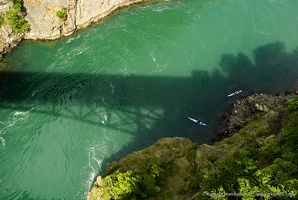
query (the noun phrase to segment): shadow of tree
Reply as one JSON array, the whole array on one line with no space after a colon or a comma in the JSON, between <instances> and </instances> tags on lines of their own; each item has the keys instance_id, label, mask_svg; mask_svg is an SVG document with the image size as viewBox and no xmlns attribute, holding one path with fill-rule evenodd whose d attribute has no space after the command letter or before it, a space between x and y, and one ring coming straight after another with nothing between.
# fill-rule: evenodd
<instances>
[{"instance_id":1,"label":"shadow of tree","mask_svg":"<svg viewBox=\"0 0 298 200\"><path fill-rule=\"evenodd\" d=\"M239 84L243 85L247 89L256 92L264 92L277 93L282 92L286 90L293 90L297 88L297 75L297 50L295 50L291 53L286 52L286 49L283 43L279 42L276 42L261 46L254 50L255 64L250 61L248 57L241 53L240 52L237 56L229 54L224 54L221 61L220 65L224 73L225 73L232 84Z\"/></svg>"}]
</instances>

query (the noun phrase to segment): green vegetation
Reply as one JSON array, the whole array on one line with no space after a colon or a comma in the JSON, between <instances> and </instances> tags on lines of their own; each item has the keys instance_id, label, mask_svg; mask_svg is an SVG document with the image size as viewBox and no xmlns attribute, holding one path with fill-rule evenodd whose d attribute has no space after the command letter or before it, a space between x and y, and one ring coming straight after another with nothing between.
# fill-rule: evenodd
<instances>
[{"instance_id":1,"label":"green vegetation","mask_svg":"<svg viewBox=\"0 0 298 200\"><path fill-rule=\"evenodd\" d=\"M187 173L188 172L186 177L184 177L184 179L182 183L179 187L177 192L179 193L177 194L185 194L190 191L199 187L199 180L196 175L196 169L194 165L192 165L187 169Z\"/></svg>"},{"instance_id":2,"label":"green vegetation","mask_svg":"<svg viewBox=\"0 0 298 200\"><path fill-rule=\"evenodd\" d=\"M23 10L23 1L21 0L9 0L13 2L13 7L12 5L13 9L21 11Z\"/></svg>"},{"instance_id":3,"label":"green vegetation","mask_svg":"<svg viewBox=\"0 0 298 200\"><path fill-rule=\"evenodd\" d=\"M261 196L265 199L271 199L274 197L280 199L298 198L298 148L297 144L298 140L298 98L293 101L288 103L287 112L283 111L278 117L283 119L285 123L280 129L278 133L271 131L270 122L268 129L260 127L255 131L257 137L267 137L262 144L258 143L254 137L247 137L247 130L240 131L242 135L246 137L247 141L246 146L242 149L235 152L224 160L214 164L212 169L207 171L204 175L204 183L203 194L207 195L211 193L223 194L220 199L228 199L232 197L224 194L240 195L244 199L254 199ZM252 119L252 121L259 121L260 117ZM218 196L211 196L211 198L218 198Z\"/></svg>"},{"instance_id":4,"label":"green vegetation","mask_svg":"<svg viewBox=\"0 0 298 200\"><path fill-rule=\"evenodd\" d=\"M298 97L294 101L288 102L287 107L281 108L278 111L274 111L247 119L243 128L236 134L213 146L192 144L188 146L179 154L175 153L175 159L170 162L157 159L150 156L149 160L130 159L125 162L124 167L120 165L114 165L103 177L101 190L95 190L94 194L99 196L106 200L111 199L170 199L174 197L200 199L297 199L298 193ZM174 148L168 143L163 147L170 152ZM142 155L152 155L148 148L142 152ZM127 167L131 169L131 166L135 170L127 170ZM173 180L176 181L173 185Z\"/></svg>"},{"instance_id":5,"label":"green vegetation","mask_svg":"<svg viewBox=\"0 0 298 200\"><path fill-rule=\"evenodd\" d=\"M214 163L217 159L218 161L219 156L214 154L211 154L208 158L208 160L212 163Z\"/></svg>"},{"instance_id":6,"label":"green vegetation","mask_svg":"<svg viewBox=\"0 0 298 200\"><path fill-rule=\"evenodd\" d=\"M250 122L259 122L264 120L265 119L264 116L260 115L256 115L247 120Z\"/></svg>"},{"instance_id":7,"label":"green vegetation","mask_svg":"<svg viewBox=\"0 0 298 200\"><path fill-rule=\"evenodd\" d=\"M29 26L28 22L24 19L25 13L22 11L24 10L23 5L23 1L21 0L11 0L13 3L13 5L11 9L6 12L6 17L8 21L8 24L12 27L15 32L19 33L24 32L27 30L28 30Z\"/></svg>"},{"instance_id":8,"label":"green vegetation","mask_svg":"<svg viewBox=\"0 0 298 200\"><path fill-rule=\"evenodd\" d=\"M28 30L29 26L28 22L21 16L19 15L19 11L13 9L6 12L6 17L8 20L8 24L12 27L14 31L18 33L22 32L26 32L24 31Z\"/></svg>"},{"instance_id":9,"label":"green vegetation","mask_svg":"<svg viewBox=\"0 0 298 200\"><path fill-rule=\"evenodd\" d=\"M289 102L288 106L288 110L293 111L297 111L298 109L298 97L295 97L297 98L293 101Z\"/></svg>"},{"instance_id":10,"label":"green vegetation","mask_svg":"<svg viewBox=\"0 0 298 200\"><path fill-rule=\"evenodd\" d=\"M59 10L56 12L56 16L58 17L63 21L65 21L67 18L66 7L63 6L61 10Z\"/></svg>"},{"instance_id":11,"label":"green vegetation","mask_svg":"<svg viewBox=\"0 0 298 200\"><path fill-rule=\"evenodd\" d=\"M262 127L260 128L256 131L256 136L265 136L269 135L270 132L268 131L269 130L263 127Z\"/></svg>"},{"instance_id":12,"label":"green vegetation","mask_svg":"<svg viewBox=\"0 0 298 200\"><path fill-rule=\"evenodd\" d=\"M121 172L117 170L113 173L105 177L103 182L104 188L104 199L121 199L125 200L138 199L144 199L149 197L158 196L163 197L163 199L167 199L170 195L170 191L162 191L161 188L164 184L165 178L168 173L171 173L173 166L170 162L164 162L154 161L150 160L145 164L146 168L142 170L130 170L125 172Z\"/></svg>"},{"instance_id":13,"label":"green vegetation","mask_svg":"<svg viewBox=\"0 0 298 200\"><path fill-rule=\"evenodd\" d=\"M178 189L177 193L183 195L192 190L198 188L199 184L199 180L197 177L197 171L194 163L193 162L196 156L196 151L198 147L198 144L194 143L186 149L186 158L190 164L187 168L184 168L185 172L186 170L186 175L178 188ZM173 172L176 173L178 172Z\"/></svg>"},{"instance_id":14,"label":"green vegetation","mask_svg":"<svg viewBox=\"0 0 298 200\"><path fill-rule=\"evenodd\" d=\"M232 139L228 138L225 139L226 144L232 145L233 143L234 145L234 141Z\"/></svg>"},{"instance_id":15,"label":"green vegetation","mask_svg":"<svg viewBox=\"0 0 298 200\"><path fill-rule=\"evenodd\" d=\"M3 24L4 20L3 16L0 15L0 26Z\"/></svg>"}]
</instances>

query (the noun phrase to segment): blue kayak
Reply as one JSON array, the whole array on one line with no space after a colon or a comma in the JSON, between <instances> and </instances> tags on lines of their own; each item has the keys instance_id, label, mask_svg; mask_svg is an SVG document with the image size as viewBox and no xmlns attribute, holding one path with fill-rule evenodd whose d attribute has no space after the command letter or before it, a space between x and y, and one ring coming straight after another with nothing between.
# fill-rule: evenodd
<instances>
[{"instance_id":1,"label":"blue kayak","mask_svg":"<svg viewBox=\"0 0 298 200\"><path fill-rule=\"evenodd\" d=\"M237 90L239 91L236 91L226 96L229 97L234 96L242 92L242 90Z\"/></svg>"},{"instance_id":2,"label":"blue kayak","mask_svg":"<svg viewBox=\"0 0 298 200\"><path fill-rule=\"evenodd\" d=\"M194 122L200 125L205 126L206 126L206 124L198 120L194 119L190 117L187 118Z\"/></svg>"}]
</instances>

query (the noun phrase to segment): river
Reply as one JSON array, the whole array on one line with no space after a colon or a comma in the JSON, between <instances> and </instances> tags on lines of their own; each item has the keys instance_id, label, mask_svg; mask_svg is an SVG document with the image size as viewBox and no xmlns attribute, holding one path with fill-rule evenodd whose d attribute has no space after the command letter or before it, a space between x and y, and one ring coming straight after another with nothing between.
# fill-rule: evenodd
<instances>
[{"instance_id":1,"label":"river","mask_svg":"<svg viewBox=\"0 0 298 200\"><path fill-rule=\"evenodd\" d=\"M160 138L177 136L189 138L194 142L212 144L216 127L219 126L229 104L238 98L257 92L269 92L273 93L291 91L297 88L298 66L298 1L292 0L174 0L169 2L139 5L118 12L102 22L87 29L79 31L71 36L50 42L24 41L11 53L5 57L2 63L8 70L0 76L0 199L84 199L95 178L104 171L107 163L117 160L133 151L142 149L152 144ZM206 122L206 127L200 126L187 119L188 115ZM228 99L226 95L241 88L243 93Z\"/></svg>"}]
</instances>

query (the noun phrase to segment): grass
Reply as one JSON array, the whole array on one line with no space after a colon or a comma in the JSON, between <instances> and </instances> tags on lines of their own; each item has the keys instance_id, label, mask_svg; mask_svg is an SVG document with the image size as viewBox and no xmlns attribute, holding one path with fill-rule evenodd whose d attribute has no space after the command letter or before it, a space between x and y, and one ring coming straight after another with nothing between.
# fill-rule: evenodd
<instances>
[{"instance_id":1,"label":"grass","mask_svg":"<svg viewBox=\"0 0 298 200\"><path fill-rule=\"evenodd\" d=\"M250 118L250 122L259 121L261 121L265 119L265 117L263 116L257 115L255 116L254 116Z\"/></svg>"},{"instance_id":2,"label":"grass","mask_svg":"<svg viewBox=\"0 0 298 200\"><path fill-rule=\"evenodd\" d=\"M234 145L234 140L230 138L228 138L225 140L226 144L232 145L233 143Z\"/></svg>"}]
</instances>

